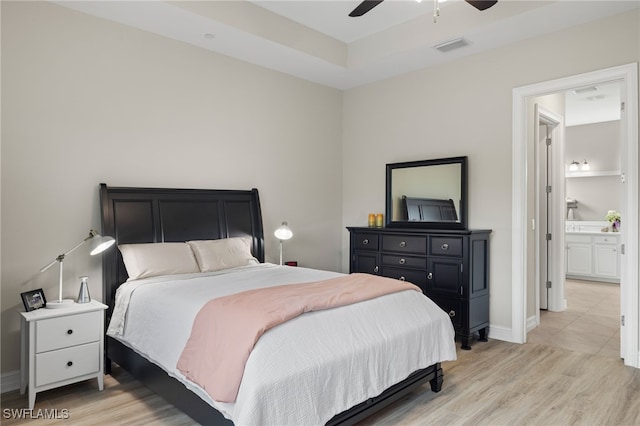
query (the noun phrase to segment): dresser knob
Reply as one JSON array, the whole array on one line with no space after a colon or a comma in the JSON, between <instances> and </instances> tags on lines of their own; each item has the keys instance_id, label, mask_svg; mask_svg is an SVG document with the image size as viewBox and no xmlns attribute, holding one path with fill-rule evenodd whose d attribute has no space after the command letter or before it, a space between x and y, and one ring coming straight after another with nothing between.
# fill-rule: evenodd
<instances>
[{"instance_id":1,"label":"dresser knob","mask_svg":"<svg viewBox=\"0 0 640 426\"><path fill-rule=\"evenodd\" d=\"M70 367L74 364L73 363L72 361L68 361L67 364L68 367Z\"/></svg>"},{"instance_id":2,"label":"dresser knob","mask_svg":"<svg viewBox=\"0 0 640 426\"><path fill-rule=\"evenodd\" d=\"M379 267L377 265L374 269L374 272L378 273L377 272L379 271Z\"/></svg>"},{"instance_id":3,"label":"dresser knob","mask_svg":"<svg viewBox=\"0 0 640 426\"><path fill-rule=\"evenodd\" d=\"M69 335L73 334L73 330L72 329L68 329L70 330L67 330L67 334Z\"/></svg>"},{"instance_id":4,"label":"dresser knob","mask_svg":"<svg viewBox=\"0 0 640 426\"><path fill-rule=\"evenodd\" d=\"M406 281L406 278L404 276L400 276L399 279L401 281Z\"/></svg>"},{"instance_id":5,"label":"dresser knob","mask_svg":"<svg viewBox=\"0 0 640 426\"><path fill-rule=\"evenodd\" d=\"M406 261L404 258L401 258L399 261L400 264L403 265L407 262Z\"/></svg>"},{"instance_id":6,"label":"dresser knob","mask_svg":"<svg viewBox=\"0 0 640 426\"><path fill-rule=\"evenodd\" d=\"M431 280L433 277L433 275L430 271L427 275L427 279Z\"/></svg>"},{"instance_id":7,"label":"dresser knob","mask_svg":"<svg viewBox=\"0 0 640 426\"><path fill-rule=\"evenodd\" d=\"M441 245L441 249L443 250L447 250L449 247L449 245L445 243Z\"/></svg>"},{"instance_id":8,"label":"dresser knob","mask_svg":"<svg viewBox=\"0 0 640 426\"><path fill-rule=\"evenodd\" d=\"M364 239L362 242L363 245L368 245L369 241L368 239Z\"/></svg>"},{"instance_id":9,"label":"dresser knob","mask_svg":"<svg viewBox=\"0 0 640 426\"><path fill-rule=\"evenodd\" d=\"M454 310L452 310L449 312L449 316L452 318L455 317L456 313Z\"/></svg>"},{"instance_id":10,"label":"dresser knob","mask_svg":"<svg viewBox=\"0 0 640 426\"><path fill-rule=\"evenodd\" d=\"M406 247L406 243L407 242L403 241L401 242L400 242L399 246L402 247Z\"/></svg>"}]
</instances>

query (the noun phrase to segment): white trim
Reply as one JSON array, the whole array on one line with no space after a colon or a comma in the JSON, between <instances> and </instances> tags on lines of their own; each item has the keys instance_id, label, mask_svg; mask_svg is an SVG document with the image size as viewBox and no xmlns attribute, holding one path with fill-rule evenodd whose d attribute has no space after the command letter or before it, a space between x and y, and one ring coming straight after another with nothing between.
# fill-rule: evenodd
<instances>
[{"instance_id":1,"label":"white trim","mask_svg":"<svg viewBox=\"0 0 640 426\"><path fill-rule=\"evenodd\" d=\"M638 78L637 64L634 63L521 87L513 88L513 101L512 202L512 337L515 342L522 343L526 341L527 320L526 315L526 257L527 237L526 226L527 202L526 198L527 158L526 146L527 140L527 98L555 93L606 81L623 80L621 92L626 106L626 118L623 133L626 137L623 146L623 157L627 162L621 166L627 186L627 224L621 232L625 249L622 272L624 279L621 283L621 310L625 315L625 325L621 331L624 343L623 354L626 364L640 369L639 318L640 303L638 285L638 264L640 260L638 249L638 203L637 196L639 187L638 176Z\"/></svg>"},{"instance_id":2,"label":"white trim","mask_svg":"<svg viewBox=\"0 0 640 426\"><path fill-rule=\"evenodd\" d=\"M621 175L621 170L614 170L612 171L597 171L575 172L567 172L565 176L566 178L589 177L615 176Z\"/></svg>"},{"instance_id":3,"label":"white trim","mask_svg":"<svg viewBox=\"0 0 640 426\"><path fill-rule=\"evenodd\" d=\"M532 316L528 317L527 322L527 332L528 332L540 325L539 312L539 310L537 314L537 315Z\"/></svg>"},{"instance_id":4,"label":"white trim","mask_svg":"<svg viewBox=\"0 0 640 426\"><path fill-rule=\"evenodd\" d=\"M512 338L512 330L508 328L498 326L490 325L489 330L489 338L504 341L515 343L520 343L518 342L514 342Z\"/></svg>"},{"instance_id":5,"label":"white trim","mask_svg":"<svg viewBox=\"0 0 640 426\"><path fill-rule=\"evenodd\" d=\"M10 372L1 374L0 377L0 393L4 393L20 389L20 370Z\"/></svg>"}]
</instances>

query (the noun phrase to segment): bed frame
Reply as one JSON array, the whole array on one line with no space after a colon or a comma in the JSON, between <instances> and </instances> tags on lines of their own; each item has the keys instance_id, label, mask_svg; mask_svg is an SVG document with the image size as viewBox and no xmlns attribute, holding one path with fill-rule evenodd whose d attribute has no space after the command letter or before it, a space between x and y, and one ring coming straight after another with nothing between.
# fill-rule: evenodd
<instances>
[{"instance_id":1,"label":"bed frame","mask_svg":"<svg viewBox=\"0 0 640 426\"><path fill-rule=\"evenodd\" d=\"M139 243L176 242L201 239L216 239L234 237L252 237L252 253L260 262L264 262L264 239L258 190L215 190L110 187L103 183L100 187L100 198L103 235L113 236L118 244ZM233 423L177 380L169 376L164 370L113 338L107 336L105 340L105 365L107 374L111 371L112 361L130 373L141 382L202 425L229 425ZM415 372L406 379L388 389L381 394L337 415L327 423L331 425L356 423L428 382L434 392L440 392L443 380L443 374L440 362ZM119 250L110 250L103 255L103 300L109 307L107 311L107 326L113 311L116 288L128 278Z\"/></svg>"}]
</instances>

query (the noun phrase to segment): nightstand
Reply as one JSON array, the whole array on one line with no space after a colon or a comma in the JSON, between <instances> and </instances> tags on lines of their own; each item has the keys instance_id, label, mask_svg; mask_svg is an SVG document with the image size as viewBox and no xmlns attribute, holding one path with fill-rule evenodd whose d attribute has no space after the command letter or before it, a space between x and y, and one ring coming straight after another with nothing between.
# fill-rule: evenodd
<instances>
[{"instance_id":1,"label":"nightstand","mask_svg":"<svg viewBox=\"0 0 640 426\"><path fill-rule=\"evenodd\" d=\"M84 304L74 304L68 308L54 309L43 308L28 312L21 312L21 393L23 395L28 385L29 393L28 397L29 409L34 408L36 393L92 378L97 378L99 390L103 390L103 377L104 359L103 355L104 337L104 311L108 306L96 301Z\"/></svg>"}]
</instances>

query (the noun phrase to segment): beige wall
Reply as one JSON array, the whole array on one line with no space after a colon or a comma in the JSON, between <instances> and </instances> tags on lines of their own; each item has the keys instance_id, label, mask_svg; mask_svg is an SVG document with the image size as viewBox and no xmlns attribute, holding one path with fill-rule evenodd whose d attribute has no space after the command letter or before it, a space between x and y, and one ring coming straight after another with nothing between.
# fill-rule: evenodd
<instances>
[{"instance_id":1,"label":"beige wall","mask_svg":"<svg viewBox=\"0 0 640 426\"><path fill-rule=\"evenodd\" d=\"M512 263L511 232L512 88L633 62L640 60L639 12L632 12L542 37L524 41L502 48L384 81L346 91L344 97L344 151L343 215L344 225L365 225L367 211L382 211L384 205L385 163L465 155L469 157L469 228L493 228L491 239L491 291L490 314L492 330L510 330L512 317L511 267ZM343 234L343 246L348 247L347 237Z\"/></svg>"},{"instance_id":2,"label":"beige wall","mask_svg":"<svg viewBox=\"0 0 640 426\"><path fill-rule=\"evenodd\" d=\"M57 268L53 268L22 285L43 266L84 238L91 227L100 229L98 185L101 181L116 186L184 187L246 189L259 188L263 211L267 261L278 262L278 245L272 231L285 219L296 234L284 245L285 259L298 260L301 266L340 271L341 265L341 186L341 92L215 54L171 40L78 13L51 3L2 2L2 294L2 373L18 370L20 292L42 287L50 300L56 294ZM65 261L65 295L76 297L79 286L78 275L89 274L91 296L101 300L100 262L78 250Z\"/></svg>"},{"instance_id":3,"label":"beige wall","mask_svg":"<svg viewBox=\"0 0 640 426\"><path fill-rule=\"evenodd\" d=\"M603 122L566 127L565 158L565 163L569 163L574 160L581 162L586 158L594 172L603 171L620 171L620 120ZM620 189L620 175L614 176L576 177L566 179L566 197L578 200L578 208L574 210L575 220L598 221L604 221L608 210L621 210L622 200Z\"/></svg>"},{"instance_id":4,"label":"beige wall","mask_svg":"<svg viewBox=\"0 0 640 426\"><path fill-rule=\"evenodd\" d=\"M21 286L45 263L83 238L89 227L99 227L97 188L99 181L114 185L222 188L259 188L263 209L268 261L277 260L277 243L271 233L281 220L288 220L296 235L285 246L285 258L299 260L303 266L344 271L348 270L348 237L345 225L365 225L368 212L384 211L385 163L467 155L469 159L469 227L494 229L491 240L491 326L496 329L511 327L511 116L512 88L640 60L639 15L637 11L358 88L342 93L140 31L79 14L49 3L1 2L2 12L2 338L2 373L18 370L18 322L19 292L42 286L48 294L54 290L56 277L53 270ZM99 261L93 258L88 269L84 254L76 253L65 263L68 295L76 295L78 274L90 271L92 295L100 297Z\"/></svg>"}]
</instances>

